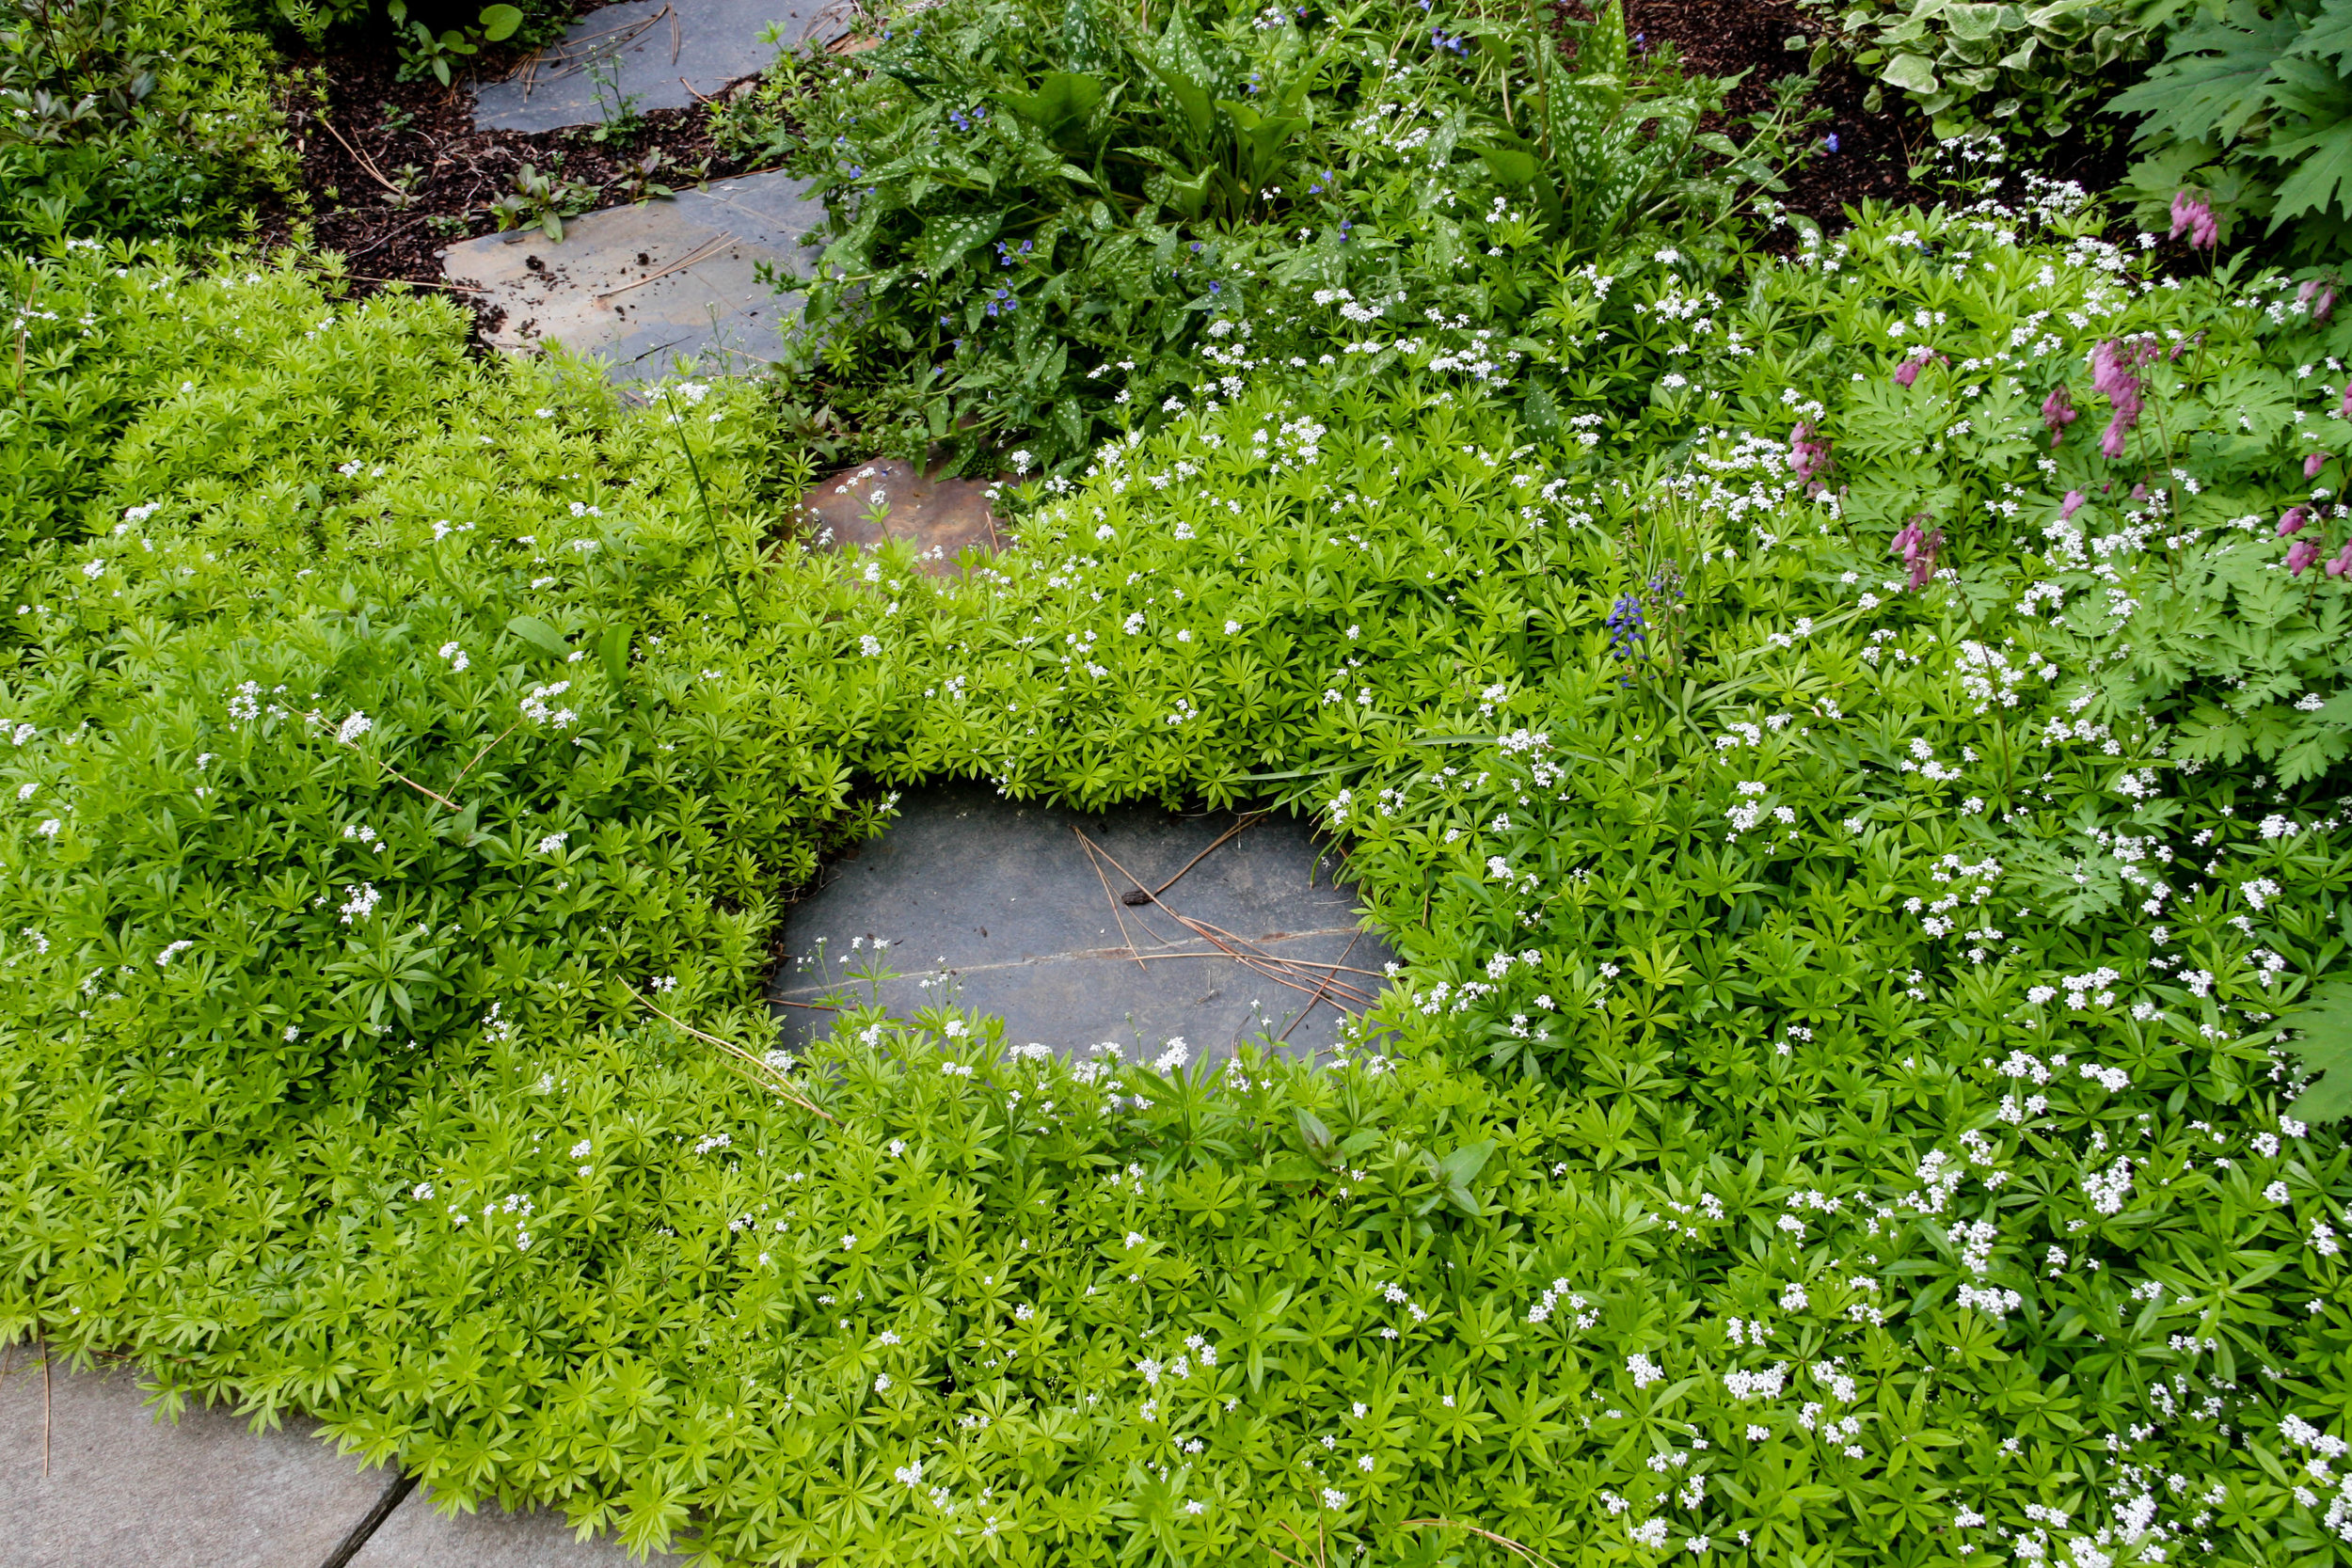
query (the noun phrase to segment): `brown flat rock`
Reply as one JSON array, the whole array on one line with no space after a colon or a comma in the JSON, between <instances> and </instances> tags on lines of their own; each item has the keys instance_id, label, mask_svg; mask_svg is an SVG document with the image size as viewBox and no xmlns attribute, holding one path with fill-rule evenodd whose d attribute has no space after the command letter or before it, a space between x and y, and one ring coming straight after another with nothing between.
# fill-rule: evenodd
<instances>
[{"instance_id":1,"label":"brown flat rock","mask_svg":"<svg viewBox=\"0 0 2352 1568\"><path fill-rule=\"evenodd\" d=\"M922 570L935 576L953 576L959 556L968 549L992 553L1002 546L989 502L993 484L983 481L926 475L905 461L878 459L832 476L805 494L799 505L799 519L814 544L856 551L892 540L914 543ZM869 519L878 493L887 507L880 526Z\"/></svg>"}]
</instances>

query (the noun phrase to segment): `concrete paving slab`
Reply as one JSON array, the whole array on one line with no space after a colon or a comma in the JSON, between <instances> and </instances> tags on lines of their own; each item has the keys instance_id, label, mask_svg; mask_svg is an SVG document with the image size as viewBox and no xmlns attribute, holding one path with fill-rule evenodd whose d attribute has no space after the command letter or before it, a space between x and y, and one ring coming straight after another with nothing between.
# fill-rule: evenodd
<instances>
[{"instance_id":1,"label":"concrete paving slab","mask_svg":"<svg viewBox=\"0 0 2352 1568\"><path fill-rule=\"evenodd\" d=\"M591 11L567 29L563 39L527 58L508 79L476 88L476 126L534 134L610 119L620 100L633 97L635 109L678 108L709 98L736 80L769 70L782 46L798 43L826 9L824 0L632 0ZM599 70L612 73L599 99ZM778 42L762 41L772 27Z\"/></svg>"},{"instance_id":2,"label":"concrete paving slab","mask_svg":"<svg viewBox=\"0 0 2352 1568\"><path fill-rule=\"evenodd\" d=\"M968 548L992 553L1001 547L989 499L990 482L929 475L901 460L876 460L833 476L810 490L800 501L799 518L813 544L849 549L870 547L891 538L914 543L922 570L935 576L953 576L958 557ZM868 520L878 493L887 508L879 524Z\"/></svg>"},{"instance_id":3,"label":"concrete paving slab","mask_svg":"<svg viewBox=\"0 0 2352 1568\"><path fill-rule=\"evenodd\" d=\"M776 1003L814 1003L846 982L863 998L866 988L845 977L882 938L895 976L874 991L897 1017L948 1002L1004 1017L1009 1044L1043 1043L1068 1054L1085 1054L1113 1041L1127 1059L1154 1060L1178 1037L1194 1059L1229 1053L1238 1039L1266 1037L1296 1054L1333 1047L1343 1016L1385 989L1386 942L1361 927L1355 897L1331 884L1337 856L1313 843L1307 823L1287 816L1176 816L1145 805L1092 816L1002 800L990 786L965 784L909 791L886 833L828 867L818 888L787 911L783 962L770 992ZM788 1043L798 1044L830 1028L829 1013L784 1005L777 1009ZM1355 996L1333 999L1343 983Z\"/></svg>"},{"instance_id":4,"label":"concrete paving slab","mask_svg":"<svg viewBox=\"0 0 2352 1568\"><path fill-rule=\"evenodd\" d=\"M347 1568L628 1568L634 1563L681 1563L684 1559L661 1552L644 1560L632 1559L617 1540L606 1535L580 1542L560 1513L546 1511L512 1514L489 1503L472 1513L443 1514L421 1486L399 1505L350 1560Z\"/></svg>"},{"instance_id":5,"label":"concrete paving slab","mask_svg":"<svg viewBox=\"0 0 2352 1568\"><path fill-rule=\"evenodd\" d=\"M442 253L445 275L506 313L491 342L513 353L553 341L605 361L615 381L657 378L683 360L706 372L741 372L776 356L783 328L799 311L801 295L777 293L757 275L763 261L784 276L806 277L817 253L798 241L824 221L824 209L801 182L778 172L720 182L670 198L588 214L570 222L561 243L533 228L469 240Z\"/></svg>"},{"instance_id":6,"label":"concrete paving slab","mask_svg":"<svg viewBox=\"0 0 2352 1568\"><path fill-rule=\"evenodd\" d=\"M364 1471L315 1437L315 1423L290 1420L277 1432L253 1433L245 1420L220 1408L186 1410L177 1425L156 1421L131 1370L72 1372L60 1365L48 1370L47 1469L43 1475L44 1379L38 1348L21 1345L0 1352L8 1370L0 1379L0 1560L13 1568L319 1568L396 1481L389 1469Z\"/></svg>"}]
</instances>

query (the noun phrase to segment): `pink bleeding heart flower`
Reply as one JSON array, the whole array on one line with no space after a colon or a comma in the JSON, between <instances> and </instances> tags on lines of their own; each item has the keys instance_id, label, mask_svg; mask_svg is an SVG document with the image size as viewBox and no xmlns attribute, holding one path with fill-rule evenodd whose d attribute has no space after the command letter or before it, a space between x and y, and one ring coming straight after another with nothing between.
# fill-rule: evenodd
<instances>
[{"instance_id":1,"label":"pink bleeding heart flower","mask_svg":"<svg viewBox=\"0 0 2352 1568\"><path fill-rule=\"evenodd\" d=\"M1913 350L1893 372L1893 379L1906 389L1914 386L1921 371L1929 362L1948 363L1945 356L1934 353L1923 345Z\"/></svg>"},{"instance_id":2,"label":"pink bleeding heart flower","mask_svg":"<svg viewBox=\"0 0 2352 1568\"><path fill-rule=\"evenodd\" d=\"M1810 421L1799 422L1791 434L1790 466L1800 480L1807 482L1815 492L1821 488L1818 476L1827 471L1831 466L1831 449L1829 443L1820 438Z\"/></svg>"},{"instance_id":3,"label":"pink bleeding heart flower","mask_svg":"<svg viewBox=\"0 0 2352 1568\"><path fill-rule=\"evenodd\" d=\"M2171 205L2172 227L2171 237L2177 239L2186 235L2191 248L2212 248L2217 242L2217 222L2207 200L2185 190L2176 194Z\"/></svg>"},{"instance_id":4,"label":"pink bleeding heart flower","mask_svg":"<svg viewBox=\"0 0 2352 1568\"><path fill-rule=\"evenodd\" d=\"M2070 388L2062 382L2045 399L2041 411L2053 451L2061 444L2065 428L2080 417L2079 411L2073 406Z\"/></svg>"},{"instance_id":5,"label":"pink bleeding heart flower","mask_svg":"<svg viewBox=\"0 0 2352 1568\"><path fill-rule=\"evenodd\" d=\"M2315 479L2324 467L2328 460L2328 453L2314 452L2306 456L2303 467L2303 475L2306 480Z\"/></svg>"},{"instance_id":6,"label":"pink bleeding heart flower","mask_svg":"<svg viewBox=\"0 0 2352 1568\"><path fill-rule=\"evenodd\" d=\"M2329 318L2337 297L2334 285L2316 279L2305 281L2299 288L2296 298L2297 306L2308 306L2312 321L2315 324L2323 324Z\"/></svg>"},{"instance_id":7,"label":"pink bleeding heart flower","mask_svg":"<svg viewBox=\"0 0 2352 1568\"><path fill-rule=\"evenodd\" d=\"M2289 537L2300 532L2310 520L2307 508L2297 506L2288 510L2278 522L2276 532L2278 537Z\"/></svg>"},{"instance_id":8,"label":"pink bleeding heart flower","mask_svg":"<svg viewBox=\"0 0 2352 1568\"><path fill-rule=\"evenodd\" d=\"M2069 521L2088 500L2084 493L2078 490L2070 490L2066 495L2061 505L2059 515L2060 521Z\"/></svg>"},{"instance_id":9,"label":"pink bleeding heart flower","mask_svg":"<svg viewBox=\"0 0 2352 1568\"><path fill-rule=\"evenodd\" d=\"M2090 355L2092 386L2108 398L2114 412L2100 442L2101 451L2111 460L2122 457L2128 435L2136 425L2143 409L2142 385L2136 369L2159 352L2152 341L2130 342L2120 340L2106 340L2096 346Z\"/></svg>"},{"instance_id":10,"label":"pink bleeding heart flower","mask_svg":"<svg viewBox=\"0 0 2352 1568\"><path fill-rule=\"evenodd\" d=\"M1945 539L1942 531L1923 531L1920 525L1929 515L1922 513L1910 519L1893 541L1893 549L1901 556L1909 573L1908 588L1915 591L1924 588L1933 576L1936 556Z\"/></svg>"},{"instance_id":11,"label":"pink bleeding heart flower","mask_svg":"<svg viewBox=\"0 0 2352 1568\"><path fill-rule=\"evenodd\" d=\"M2341 578L2352 573L2352 541L2348 541L2336 556L2327 562L2326 571L2330 578Z\"/></svg>"},{"instance_id":12,"label":"pink bleeding heart flower","mask_svg":"<svg viewBox=\"0 0 2352 1568\"><path fill-rule=\"evenodd\" d=\"M2318 561L2322 553L2322 546L2316 542L2306 539L2297 539L2290 547L2285 560L2286 566L2292 576L2297 576Z\"/></svg>"}]
</instances>

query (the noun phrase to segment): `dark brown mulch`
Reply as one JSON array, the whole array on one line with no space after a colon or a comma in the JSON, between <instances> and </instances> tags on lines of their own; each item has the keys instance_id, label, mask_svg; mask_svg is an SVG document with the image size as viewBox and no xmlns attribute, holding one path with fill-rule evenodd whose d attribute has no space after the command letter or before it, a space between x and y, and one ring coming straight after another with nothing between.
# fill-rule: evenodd
<instances>
[{"instance_id":1,"label":"dark brown mulch","mask_svg":"<svg viewBox=\"0 0 2352 1568\"><path fill-rule=\"evenodd\" d=\"M1814 135L1817 151L1788 177L1787 208L1834 230L1844 226L1844 210L1865 199L1932 206L1942 194L1915 181L1912 168L1933 143L1929 121L1896 89L1886 88L1876 113L1862 107L1872 81L1848 62L1832 58L1808 102L1829 112ZM1804 71L1810 50L1787 49L1786 40L1798 35L1818 42L1830 29L1821 11L1788 0L1626 0L1626 25L1648 50L1671 43L1686 71L1720 76L1746 73L1726 103L1724 119L1734 122L1769 106L1772 82ZM2058 148L2010 147L2012 166L2026 160L2046 176L2078 181L2090 191L2105 190L2122 173L2119 150L2074 142Z\"/></svg>"},{"instance_id":2,"label":"dark brown mulch","mask_svg":"<svg viewBox=\"0 0 2352 1568\"><path fill-rule=\"evenodd\" d=\"M634 134L598 143L583 128L532 135L473 127L471 94L463 79L449 88L433 80L400 82L389 48L362 49L294 61L303 83L325 85L325 103L313 87L298 87L288 106L314 240L322 247L342 252L361 293L390 281L441 284L440 251L455 242L497 229L490 204L515 190L515 176L523 166L593 188L592 210L635 199L648 182L681 189L703 180L747 172L712 139L704 108L645 111ZM282 210L266 214L273 237L284 236L298 214ZM657 152L659 164L648 173L642 164ZM485 55L486 76L501 68Z\"/></svg>"}]
</instances>

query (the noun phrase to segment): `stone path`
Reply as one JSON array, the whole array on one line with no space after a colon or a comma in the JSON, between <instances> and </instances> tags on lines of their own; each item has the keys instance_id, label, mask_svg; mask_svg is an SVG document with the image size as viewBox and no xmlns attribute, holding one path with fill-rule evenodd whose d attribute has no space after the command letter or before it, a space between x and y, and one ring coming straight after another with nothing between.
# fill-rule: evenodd
<instances>
[{"instance_id":1,"label":"stone path","mask_svg":"<svg viewBox=\"0 0 2352 1568\"><path fill-rule=\"evenodd\" d=\"M822 0L632 0L590 11L506 81L483 85L476 92L476 126L533 134L606 121L618 102L633 98L635 110L678 108L708 99L735 81L768 70L781 48L797 44L828 10ZM599 70L611 75L599 98Z\"/></svg>"},{"instance_id":2,"label":"stone path","mask_svg":"<svg viewBox=\"0 0 2352 1568\"><path fill-rule=\"evenodd\" d=\"M1239 1038L1268 1037L1295 1054L1332 1050L1343 1016L1384 990L1383 965L1395 956L1378 937L1361 929L1355 898L1331 884L1336 857L1314 845L1305 823L1286 816L1172 816L1152 807L1126 807L1097 816L1002 800L987 785L952 785L909 792L890 831L828 868L818 889L787 912L784 961L771 990L788 1041L799 1042L830 1028L830 1013L807 1007L842 984L877 937L890 942L886 965L898 973L874 992L899 1017L949 1001L1005 1018L1009 1043L1041 1042L1066 1053L1086 1053L1112 1041L1128 1059L1155 1060L1179 1037L1194 1057L1227 1054Z\"/></svg>"},{"instance_id":3,"label":"stone path","mask_svg":"<svg viewBox=\"0 0 2352 1568\"><path fill-rule=\"evenodd\" d=\"M798 244L801 234L822 224L824 209L789 175L762 173L681 192L675 198L596 212L570 221L560 243L534 228L470 239L443 253L444 274L506 313L489 340L501 348L520 352L550 341L604 360L615 381L659 378L684 362L702 373L748 371L772 358L780 348L782 326L798 314L800 295L781 293L760 276L763 263L776 275L805 277L817 252Z\"/></svg>"},{"instance_id":4,"label":"stone path","mask_svg":"<svg viewBox=\"0 0 2352 1568\"><path fill-rule=\"evenodd\" d=\"M631 1560L610 1538L578 1544L557 1513L507 1514L495 1508L452 1519L435 1511L427 1494L385 1469L366 1470L318 1439L314 1423L297 1420L262 1433L223 1409L190 1408L176 1424L157 1420L130 1370L75 1371L42 1365L39 1346L17 1345L0 1353L0 1556L8 1568L620 1568Z\"/></svg>"},{"instance_id":5,"label":"stone path","mask_svg":"<svg viewBox=\"0 0 2352 1568\"><path fill-rule=\"evenodd\" d=\"M466 241L442 253L444 275L505 313L489 341L512 352L554 343L604 360L615 381L657 378L684 362L702 373L747 371L773 358L801 301L761 277L805 277L817 254L799 241L824 222L823 207L798 179L771 172L745 176L646 202L592 213L566 222L563 240L552 241L535 228ZM590 12L508 79L476 87L475 119L480 126L534 133L605 122L627 99L638 109L686 107L773 65L780 47L796 43L825 13L825 0L630 0Z\"/></svg>"},{"instance_id":6,"label":"stone path","mask_svg":"<svg viewBox=\"0 0 2352 1568\"><path fill-rule=\"evenodd\" d=\"M806 278L818 254L801 237L823 228L825 210L800 180L775 172L749 175L660 199L572 218L559 242L534 228L468 240L442 253L444 275L502 313L488 341L512 353L554 343L601 361L618 383L656 379L684 365L697 374L750 372L773 359L803 302L799 293L777 293L773 278ZM683 107L773 65L779 47L846 26L844 0L631 0L591 12L510 79L476 88L476 123L531 133L607 120L619 95L636 97L638 108ZM898 462L874 462L828 481L803 498L809 534L846 548L880 543L886 534L915 539L925 572L950 576L962 550L999 547L982 482L937 479ZM886 492L891 512L886 531L864 520L873 490ZM617 73L597 95L598 72Z\"/></svg>"}]
</instances>

